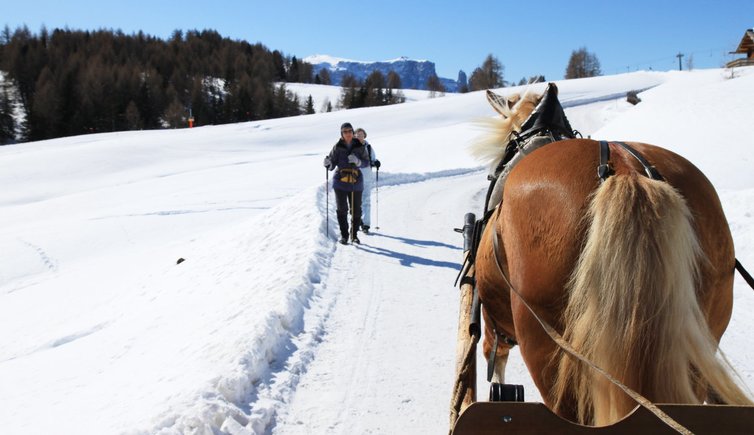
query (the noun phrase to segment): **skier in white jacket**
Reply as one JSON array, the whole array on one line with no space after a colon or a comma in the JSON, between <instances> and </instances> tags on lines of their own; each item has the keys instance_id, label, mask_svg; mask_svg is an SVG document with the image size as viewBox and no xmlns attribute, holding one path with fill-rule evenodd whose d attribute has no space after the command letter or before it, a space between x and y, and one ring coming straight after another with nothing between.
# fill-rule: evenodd
<instances>
[{"instance_id":1,"label":"skier in white jacket","mask_svg":"<svg viewBox=\"0 0 754 435\"><path fill-rule=\"evenodd\" d=\"M356 139L360 141L365 147L369 158L369 164L364 164L361 169L363 174L364 188L362 196L362 230L364 234L369 234L371 211L371 190L375 180L372 168L379 170L381 163L377 158L373 148L366 139L367 135L363 128L357 128L355 132L356 134Z\"/></svg>"}]
</instances>

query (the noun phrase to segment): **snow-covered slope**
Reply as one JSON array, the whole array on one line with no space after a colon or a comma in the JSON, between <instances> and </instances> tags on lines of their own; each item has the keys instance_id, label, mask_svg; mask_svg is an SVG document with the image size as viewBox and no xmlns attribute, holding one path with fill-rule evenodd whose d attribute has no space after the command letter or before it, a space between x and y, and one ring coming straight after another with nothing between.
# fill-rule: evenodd
<instances>
[{"instance_id":1,"label":"snow-covered slope","mask_svg":"<svg viewBox=\"0 0 754 435\"><path fill-rule=\"evenodd\" d=\"M324 113L328 102L331 104L332 110L340 110L338 104L341 96L342 88L339 86L308 84L296 83L285 83L286 89L297 95L303 105L311 95L314 107L316 113ZM399 91L405 98L406 102L411 102L424 100L433 98L430 92L426 91L410 89L403 89ZM442 96L452 96L456 94L445 94ZM438 93L434 97L438 97Z\"/></svg>"},{"instance_id":2,"label":"snow-covered slope","mask_svg":"<svg viewBox=\"0 0 754 435\"><path fill-rule=\"evenodd\" d=\"M0 394L2 433L229 433L436 433L445 429L453 368L457 294L451 285L461 260L461 237L452 232L467 211L479 211L487 183L482 170L466 153L467 144L481 133L474 120L494 115L480 92L390 106L187 130L103 134L0 147ZM703 70L690 73L645 72L559 82L560 96L573 126L587 136L620 140L641 140L669 147L696 163L719 189L741 261L754 269L754 180L750 155L754 140L745 128L754 124L747 98L754 90L754 70L729 81L724 70ZM382 227L360 247L335 245L334 199L325 192L322 158L338 138L340 123L347 121L365 128L383 164L373 222ZM754 352L747 334L753 327L754 293L737 277L735 314L721 345L750 388L754 386ZM519 359L512 358L509 379L526 384L529 399L538 398ZM637 106L625 103L626 90L645 89Z\"/></svg>"}]
</instances>

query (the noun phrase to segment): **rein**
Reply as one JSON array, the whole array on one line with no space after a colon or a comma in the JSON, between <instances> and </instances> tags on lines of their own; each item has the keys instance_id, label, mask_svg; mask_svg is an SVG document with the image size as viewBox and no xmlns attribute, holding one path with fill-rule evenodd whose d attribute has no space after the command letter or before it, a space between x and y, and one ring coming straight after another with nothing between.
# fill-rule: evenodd
<instances>
[{"instance_id":1,"label":"rein","mask_svg":"<svg viewBox=\"0 0 754 435\"><path fill-rule=\"evenodd\" d=\"M738 260L737 258L735 261L735 268L742 276L747 284L753 289L754 289L754 279Z\"/></svg>"}]
</instances>

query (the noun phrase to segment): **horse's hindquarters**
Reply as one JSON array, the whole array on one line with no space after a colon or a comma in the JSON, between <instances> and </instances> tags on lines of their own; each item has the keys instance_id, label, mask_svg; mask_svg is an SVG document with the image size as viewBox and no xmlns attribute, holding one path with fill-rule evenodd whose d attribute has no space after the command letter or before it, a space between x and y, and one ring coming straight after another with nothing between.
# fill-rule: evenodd
<instances>
[{"instance_id":1,"label":"horse's hindquarters","mask_svg":"<svg viewBox=\"0 0 754 435\"><path fill-rule=\"evenodd\" d=\"M630 177L636 188L633 195L617 196L606 202L609 207L624 207L624 211L616 214L632 217L612 228L614 245L608 245L599 252L606 276L616 269L624 270L624 277L613 278L610 294L588 312L581 312L582 329L604 329L608 325L618 324L624 334L631 331L631 317L622 317L616 306L627 307L634 311L649 309L636 303L637 294L629 291L638 285L627 285L637 277L628 275L632 269L643 270L649 285L668 287L668 282L687 281L687 293L696 305L694 294L698 295L702 315L697 318L697 332L706 330L705 319L717 340L727 325L731 310L733 253L731 240L718 198L708 180L686 160L668 151L647 145L635 144L637 148L671 183L646 187L652 183L641 174L638 162L616 148L610 158L615 174L606 184ZM590 140L570 140L552 144L530 154L513 169L506 183L502 208L491 225L502 235L505 267L511 282L541 317L557 329L573 336L576 332L565 327L562 314L569 300L568 283L579 260L593 216L588 215L592 193L601 188L596 174L599 163L599 145ZM592 404L577 401L575 397L587 397L590 402L598 393L585 393L576 389L595 384L592 371L561 371L561 376L578 374L583 379L568 379L556 387L560 354L555 345L524 306L489 274L484 280L480 280L480 295L491 317L501 319L510 317L527 366L545 401L552 407L551 391L554 387L561 388L555 397L559 402L561 414L573 420L580 406L582 417L594 411L582 409ZM658 227L666 223L667 207L679 207L682 202L690 211L686 231L698 241L703 259L695 289L692 268L679 268L663 271L656 266L665 262L665 258L645 254L642 250L659 240ZM618 360L629 361L631 365L614 374L641 392L652 396L664 391L652 369L653 360L644 365L634 356L661 345L653 332L643 330L641 340L633 340L649 346L645 349L623 348L617 340L609 350ZM480 279L486 269L493 270L490 243L484 241L479 248L487 253L477 263ZM663 193L653 206L646 206L647 199L657 189ZM588 319L595 311L610 313L619 317ZM596 338L587 336L579 346L586 350ZM666 241L660 252L672 252L673 242ZM693 339L686 338L680 346L698 346ZM684 301L681 290L668 290ZM672 375L683 376L684 370L669 370ZM643 212L633 215L630 207L639 207ZM681 199L679 204L671 205L673 195ZM649 322L651 327L659 327L663 322ZM655 314L664 320L667 315L659 312ZM722 376L714 382L726 384ZM693 325L685 324L684 330L693 329ZM689 360L675 364L689 366ZM612 358L600 360L609 365ZM664 306L662 301L650 307Z\"/></svg>"}]
</instances>

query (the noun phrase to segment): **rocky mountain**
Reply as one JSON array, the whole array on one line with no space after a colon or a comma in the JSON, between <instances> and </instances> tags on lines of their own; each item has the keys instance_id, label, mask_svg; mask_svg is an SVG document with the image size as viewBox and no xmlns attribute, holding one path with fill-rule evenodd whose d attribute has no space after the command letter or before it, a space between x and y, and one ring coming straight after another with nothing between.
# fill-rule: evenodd
<instances>
[{"instance_id":1,"label":"rocky mountain","mask_svg":"<svg viewBox=\"0 0 754 435\"><path fill-rule=\"evenodd\" d=\"M432 75L436 75L435 64L427 60L414 60L404 57L386 61L368 62L344 59L323 55L315 55L302 59L313 66L313 73L316 74L323 69L328 69L333 85L339 85L346 74L351 74L359 80L363 80L374 71L380 71L385 77L391 71L395 71L401 79L402 88L427 90L427 81ZM456 80L440 77L441 82L445 88L446 92L456 92L460 86Z\"/></svg>"}]
</instances>

